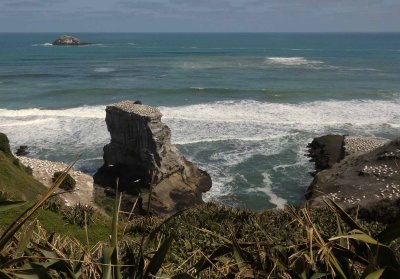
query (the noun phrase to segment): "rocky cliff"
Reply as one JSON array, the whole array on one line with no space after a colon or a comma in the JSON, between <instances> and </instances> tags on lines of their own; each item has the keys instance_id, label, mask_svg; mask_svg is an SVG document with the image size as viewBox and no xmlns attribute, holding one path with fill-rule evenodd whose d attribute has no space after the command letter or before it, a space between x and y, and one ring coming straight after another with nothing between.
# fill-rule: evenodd
<instances>
[{"instance_id":1,"label":"rocky cliff","mask_svg":"<svg viewBox=\"0 0 400 279\"><path fill-rule=\"evenodd\" d=\"M337 154L344 152L344 157L337 162L316 173L313 181L308 190L307 198L310 202L311 206L323 206L323 198L330 198L349 211L358 211L359 216L369 219L373 219L386 222L390 222L400 217L400 138L392 141L380 139L353 137L343 137L343 144L334 152L331 144L329 150L335 156L328 161L332 162L337 160ZM331 137L331 141L338 136L326 136ZM322 158L315 158L316 162ZM329 152L321 152L326 155ZM325 137L324 142L328 141Z\"/></svg>"},{"instance_id":2,"label":"rocky cliff","mask_svg":"<svg viewBox=\"0 0 400 279\"><path fill-rule=\"evenodd\" d=\"M153 212L160 213L172 213L182 209L202 203L202 193L208 191L211 186L211 179L209 175L184 158L175 146L171 144L171 131L161 120L162 115L158 109L132 101L126 101L111 105L106 107L106 123L111 136L111 142L104 147L104 164L94 176L96 184L107 187L115 188L115 181L119 176L119 189L129 195L134 197L140 194L143 198L143 208L147 208L148 195L150 184L152 187L152 197L150 206Z\"/></svg>"}]
</instances>

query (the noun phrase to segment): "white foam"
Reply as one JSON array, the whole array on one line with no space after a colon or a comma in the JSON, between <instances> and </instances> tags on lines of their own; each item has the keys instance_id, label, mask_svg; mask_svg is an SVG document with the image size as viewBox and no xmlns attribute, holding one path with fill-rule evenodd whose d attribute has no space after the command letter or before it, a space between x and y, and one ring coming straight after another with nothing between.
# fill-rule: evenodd
<instances>
[{"instance_id":1,"label":"white foam","mask_svg":"<svg viewBox=\"0 0 400 279\"><path fill-rule=\"evenodd\" d=\"M27 126L36 125L41 124L39 125L47 124L47 125L51 122L57 119L53 118L45 118L47 119L43 119L27 120L23 119L17 122L13 121L14 122L4 123L4 122L0 124L0 127L8 127Z\"/></svg>"},{"instance_id":2,"label":"white foam","mask_svg":"<svg viewBox=\"0 0 400 279\"><path fill-rule=\"evenodd\" d=\"M273 167L273 170L276 171L285 170L285 169L301 165L303 164L300 162L295 162L297 163L289 164L284 164L278 165Z\"/></svg>"},{"instance_id":3,"label":"white foam","mask_svg":"<svg viewBox=\"0 0 400 279\"><path fill-rule=\"evenodd\" d=\"M48 47L49 46L53 46L53 44L51 43L45 42L47 43L37 44L32 45L35 46L43 46Z\"/></svg>"},{"instance_id":4,"label":"white foam","mask_svg":"<svg viewBox=\"0 0 400 279\"><path fill-rule=\"evenodd\" d=\"M319 64L323 64L324 62L316 60L307 60L306 58L302 57L267 57L264 62L267 64L271 65L275 65L294 66L312 65Z\"/></svg>"},{"instance_id":5,"label":"white foam","mask_svg":"<svg viewBox=\"0 0 400 279\"><path fill-rule=\"evenodd\" d=\"M15 110L4 109L0 109L0 119L4 117L7 118L19 118L18 121L22 118L43 117L66 117L89 118L105 118L105 106L84 106L80 107L65 109L53 109L55 110L34 108Z\"/></svg>"},{"instance_id":6,"label":"white foam","mask_svg":"<svg viewBox=\"0 0 400 279\"><path fill-rule=\"evenodd\" d=\"M363 135L374 135L383 131L398 131L400 120L400 99L395 100L363 101L359 100L343 101L320 101L296 104L259 102L253 100L227 101L176 107L160 107L164 122L172 129L172 142L183 144L197 143L195 147L199 146L212 153L205 157L194 154L187 157L210 173L213 180L213 188L206 195L207 200L229 196L232 192L232 182L236 172L230 173L230 169L257 155L268 156L279 154L293 144L298 152L297 162L307 163L304 155L307 142L314 136L332 132ZM109 135L105 123L105 106L85 106L76 108L53 110L32 108L19 110L0 109L0 131L8 134L14 146L23 145L34 146L38 151L52 149L54 153L66 152L75 153L90 150L90 157L101 157L103 146L109 142ZM268 179L264 177L264 186L255 185L256 191L266 193L275 205L280 206L284 204L280 197L274 196L268 185ZM290 162L285 163L268 171L280 171L289 166Z\"/></svg>"},{"instance_id":7,"label":"white foam","mask_svg":"<svg viewBox=\"0 0 400 279\"><path fill-rule=\"evenodd\" d=\"M58 110L30 109L14 110L0 109L0 127L1 131L7 134L13 146L26 145L32 147L32 155L42 152L47 149L46 153L53 153L52 156L62 156L64 154L71 156L75 156L82 152L92 152L93 148L101 153L102 147L110 139L104 122L105 114L105 107L101 106L85 107Z\"/></svg>"},{"instance_id":8,"label":"white foam","mask_svg":"<svg viewBox=\"0 0 400 279\"><path fill-rule=\"evenodd\" d=\"M272 182L270 176L267 172L263 172L265 173L262 173L263 177L263 181L264 185L261 187L250 188L246 191L251 192L260 192L264 193L270 198L270 202L275 205L276 205L276 208L280 208L280 209L284 208L287 202L287 200L280 197L275 194L272 189Z\"/></svg>"},{"instance_id":9,"label":"white foam","mask_svg":"<svg viewBox=\"0 0 400 279\"><path fill-rule=\"evenodd\" d=\"M97 67L99 68L95 68L94 71L94 72L105 73L114 72L115 70L114 68L106 67Z\"/></svg>"},{"instance_id":10,"label":"white foam","mask_svg":"<svg viewBox=\"0 0 400 279\"><path fill-rule=\"evenodd\" d=\"M340 124L365 125L372 124L397 124L400 117L400 100L382 100L378 101L368 100L334 101L318 101L307 103L296 104L280 103L271 103L248 100L242 100L240 101L224 101L207 104L202 104L179 107L160 107L165 119L171 122L176 121L191 121L197 126L202 125L205 129L207 123L212 123L212 125L220 125L220 129L224 132L225 123L235 123L242 126L250 123L254 125L258 124L263 125L277 124L292 125L300 125L295 127L301 129L307 126L326 126ZM245 131L248 136L248 130L242 130L241 132ZM226 133L220 133L226 135Z\"/></svg>"},{"instance_id":11,"label":"white foam","mask_svg":"<svg viewBox=\"0 0 400 279\"><path fill-rule=\"evenodd\" d=\"M191 87L189 88L194 89L200 91L207 89L203 87Z\"/></svg>"}]
</instances>

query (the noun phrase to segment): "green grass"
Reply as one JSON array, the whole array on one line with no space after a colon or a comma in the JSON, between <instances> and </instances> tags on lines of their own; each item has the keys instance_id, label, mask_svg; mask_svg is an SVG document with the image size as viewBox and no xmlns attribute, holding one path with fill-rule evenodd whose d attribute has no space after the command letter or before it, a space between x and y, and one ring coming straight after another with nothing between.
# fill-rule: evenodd
<instances>
[{"instance_id":1,"label":"green grass","mask_svg":"<svg viewBox=\"0 0 400 279\"><path fill-rule=\"evenodd\" d=\"M24 167L20 165L18 160L12 156L7 156L4 152L0 151L0 191L6 192L11 195L11 199L16 200L20 200L31 201L35 200L46 191L46 187L35 179L25 171Z\"/></svg>"},{"instance_id":2,"label":"green grass","mask_svg":"<svg viewBox=\"0 0 400 279\"><path fill-rule=\"evenodd\" d=\"M55 232L61 235L68 236L75 238L82 243L86 243L86 238L85 229L77 225L72 225L68 223L63 218L62 213L55 212L48 210L41 209L37 215L37 219L46 231L49 233ZM100 241L105 241L110 233L111 227L110 220L102 218L101 219L99 215L96 219L95 223L88 226L88 230L89 240L90 244L93 245ZM25 205L20 207L5 211L1 213L0 224L0 232L4 229L14 221L17 217L20 214L30 206Z\"/></svg>"},{"instance_id":3,"label":"green grass","mask_svg":"<svg viewBox=\"0 0 400 279\"><path fill-rule=\"evenodd\" d=\"M94 202L101 208L110 216L112 216L113 212L114 204L114 198L112 197L107 196L104 192L104 189L100 189L96 187L94 189Z\"/></svg>"}]
</instances>

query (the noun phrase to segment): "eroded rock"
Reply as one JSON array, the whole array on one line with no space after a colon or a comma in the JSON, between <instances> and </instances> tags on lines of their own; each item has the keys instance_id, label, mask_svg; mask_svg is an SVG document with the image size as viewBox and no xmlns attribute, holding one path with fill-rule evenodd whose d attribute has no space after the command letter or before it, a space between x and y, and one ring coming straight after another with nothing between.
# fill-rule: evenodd
<instances>
[{"instance_id":1,"label":"eroded rock","mask_svg":"<svg viewBox=\"0 0 400 279\"><path fill-rule=\"evenodd\" d=\"M171 144L171 131L161 120L162 115L157 108L130 101L126 101L111 105L106 107L106 123L111 136L111 142L104 147L104 164L94 176L96 184L106 187L116 188L115 178L119 177L119 189L124 192L134 197L141 193L144 209L147 208L148 193L147 189L152 186L152 195L150 207L154 213L172 213L182 209L202 203L202 193L208 191L211 186L211 179L209 175L184 158L175 146Z\"/></svg>"}]
</instances>

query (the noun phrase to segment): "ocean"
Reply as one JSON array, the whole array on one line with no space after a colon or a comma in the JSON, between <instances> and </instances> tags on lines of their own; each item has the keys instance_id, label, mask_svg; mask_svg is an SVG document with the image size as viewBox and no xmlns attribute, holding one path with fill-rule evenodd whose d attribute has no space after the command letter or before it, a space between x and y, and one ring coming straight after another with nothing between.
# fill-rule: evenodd
<instances>
[{"instance_id":1,"label":"ocean","mask_svg":"<svg viewBox=\"0 0 400 279\"><path fill-rule=\"evenodd\" d=\"M84 41L97 43L93 45L74 47L58 47L50 45L60 34L42 33L24 34L0 33L0 132L8 134L14 150L20 145L29 145L31 157L70 163L78 154L83 154L77 168L92 175L102 163L102 147L110 141L105 122L105 105L124 100L140 100L161 110L164 122L172 129L172 140L186 157L212 175L213 186L203 199L254 210L282 207L286 204L301 204L304 200L304 194L313 177L307 173L313 170L313 165L305 156L307 144L315 137L330 133L391 138L400 136L400 34L155 34L84 34L72 34Z\"/></svg>"}]
</instances>

